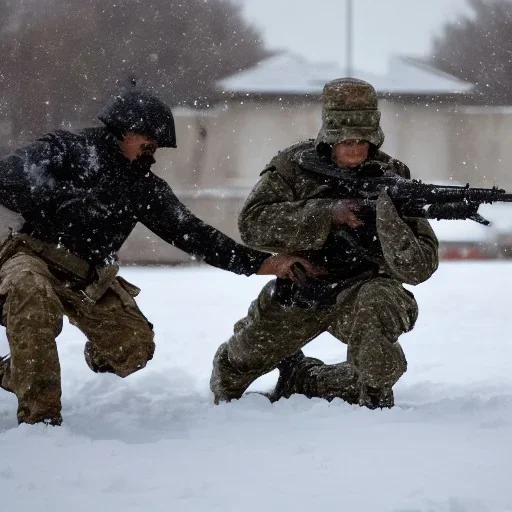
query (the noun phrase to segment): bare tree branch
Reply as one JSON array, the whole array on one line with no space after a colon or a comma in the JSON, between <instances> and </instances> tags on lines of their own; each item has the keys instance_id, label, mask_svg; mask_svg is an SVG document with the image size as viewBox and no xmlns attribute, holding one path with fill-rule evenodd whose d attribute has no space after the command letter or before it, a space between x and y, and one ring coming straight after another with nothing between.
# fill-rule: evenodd
<instances>
[{"instance_id":1,"label":"bare tree branch","mask_svg":"<svg viewBox=\"0 0 512 512\"><path fill-rule=\"evenodd\" d=\"M438 68L460 78L475 84L477 89L476 96L479 101L491 104L510 104L512 100L512 26L512 2L508 0L467 0L473 11L471 15L446 25L441 35L434 40L433 62Z\"/></svg>"},{"instance_id":2,"label":"bare tree branch","mask_svg":"<svg viewBox=\"0 0 512 512\"><path fill-rule=\"evenodd\" d=\"M82 126L92 123L106 98L134 77L141 86L156 91L172 105L186 104L203 106L209 102L213 93L213 84L216 80L253 64L266 55L258 32L243 19L240 6L229 0L117 0L111 3L100 0L30 0L24 1L0 0L0 117L3 111L13 122L14 145L62 125Z\"/></svg>"}]
</instances>

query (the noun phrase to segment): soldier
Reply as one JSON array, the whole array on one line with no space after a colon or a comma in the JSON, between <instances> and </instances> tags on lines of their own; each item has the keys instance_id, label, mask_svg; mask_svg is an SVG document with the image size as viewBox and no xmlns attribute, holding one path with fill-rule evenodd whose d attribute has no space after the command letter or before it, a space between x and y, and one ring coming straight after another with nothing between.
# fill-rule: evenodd
<instances>
[{"instance_id":1,"label":"soldier","mask_svg":"<svg viewBox=\"0 0 512 512\"><path fill-rule=\"evenodd\" d=\"M393 407L394 399L392 387L406 370L406 359L398 340L399 336L413 328L418 312L416 300L403 284L415 285L428 279L438 267L438 242L427 220L419 217L401 217L387 193L382 193L373 207L339 195L331 178L347 168L362 175L379 176L386 172L410 179L409 168L379 150L384 140L375 89L362 80L344 78L327 83L323 91L323 125L316 139L292 145L273 158L249 196L239 217L239 226L243 241L251 246L303 256L326 269L328 274L299 284L280 278L270 281L250 307L247 316L235 324L233 337L219 347L215 356L210 384L216 403L239 398L255 379L277 367L280 373L276 388L268 395L272 402L295 393L331 400L335 397L372 408ZM300 349L321 333L326 331L347 345L347 362L328 365L317 359L305 357Z\"/></svg>"},{"instance_id":2,"label":"soldier","mask_svg":"<svg viewBox=\"0 0 512 512\"><path fill-rule=\"evenodd\" d=\"M214 266L240 274L274 274L285 278L295 258L284 255L272 256L240 245L194 216L175 196L168 184L150 171L157 147L176 147L174 120L170 109L157 98L145 92L133 90L114 97L99 117L106 127L86 129L78 134L65 131L51 133L0 161L0 204L23 215L24 223L19 232L10 236L0 249L0 293L3 323L6 327L11 356L0 361L0 387L17 394L18 402L18 421L28 423L44 422L55 425L62 423L60 368L55 339L61 331L64 313L87 337L85 360L93 372L110 372L123 377L143 368L153 356L155 345L152 325L138 308L134 298L140 290L117 275L116 254L137 223L141 222L166 241Z\"/></svg>"}]
</instances>

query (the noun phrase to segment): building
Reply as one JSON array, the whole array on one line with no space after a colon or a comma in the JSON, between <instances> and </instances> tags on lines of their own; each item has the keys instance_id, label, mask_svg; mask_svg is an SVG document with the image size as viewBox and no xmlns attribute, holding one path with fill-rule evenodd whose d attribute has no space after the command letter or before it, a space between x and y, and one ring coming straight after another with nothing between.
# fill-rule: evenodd
<instances>
[{"instance_id":1,"label":"building","mask_svg":"<svg viewBox=\"0 0 512 512\"><path fill-rule=\"evenodd\" d=\"M215 169L224 169L224 178L218 173L204 174L213 183L241 187L251 187L263 167L277 151L298 140L315 137L321 125L321 92L326 82L344 75L342 67L335 63L311 63L293 54L285 53L266 59L254 67L219 82L225 99L216 120L216 128L211 135L210 147L216 149L209 153L206 159ZM380 97L381 121L386 137L383 149L408 163L416 175L426 180L445 179L453 173L449 151L449 134L456 104L459 97L470 93L472 86L410 58L398 57L391 61L388 74L382 76L359 72L354 75L373 84ZM229 156L229 162L219 158L219 154ZM232 131L218 128L226 125L232 127Z\"/></svg>"},{"instance_id":2,"label":"building","mask_svg":"<svg viewBox=\"0 0 512 512\"><path fill-rule=\"evenodd\" d=\"M179 196L198 216L237 239L237 215L251 187L256 183L263 168L278 151L297 141L316 136L321 124L321 92L326 82L345 75L340 64L311 62L293 53L282 53L264 60L253 67L218 82L219 98L214 108L206 112L177 111L178 149L160 152L155 170L171 184ZM427 181L460 178L466 171L465 165L453 166L457 157L452 153L451 130L462 123L457 107L459 99L470 94L472 86L410 57L393 58L387 75L376 75L360 72L356 76L372 83L378 92L386 140L383 149L407 162L415 175ZM147 230L140 226L123 248L121 255L125 262L168 263L188 260L187 256L166 246ZM461 150L468 151L461 142Z\"/></svg>"},{"instance_id":3,"label":"building","mask_svg":"<svg viewBox=\"0 0 512 512\"><path fill-rule=\"evenodd\" d=\"M159 150L154 171L168 181L178 196L198 216L238 240L237 219L239 210L263 168L278 151L300 140L315 137L321 125L321 94L325 82L344 76L344 69L338 63L312 62L292 53L281 53L264 60L253 67L226 78L218 83L218 98L213 107L205 111L174 109L179 149ZM373 84L378 92L383 126L386 137L383 149L407 163L415 177L430 182L456 182L488 187L495 185L512 190L512 159L508 150L508 140L512 133L512 108L494 108L470 105L472 85L437 70L417 59L401 56L393 58L385 75L374 75L359 71L354 75ZM171 264L190 261L190 257L165 243L140 224L123 247L120 254L121 260L128 264ZM457 252L464 254L463 244L494 244L499 240L511 248L507 253L512 255L512 223L507 221L509 209L504 208L499 215L500 233L488 230L489 236L477 242L457 239ZM0 233L17 220L0 212ZM456 230L442 226L453 221L436 222L442 236L455 236Z\"/></svg>"}]
</instances>

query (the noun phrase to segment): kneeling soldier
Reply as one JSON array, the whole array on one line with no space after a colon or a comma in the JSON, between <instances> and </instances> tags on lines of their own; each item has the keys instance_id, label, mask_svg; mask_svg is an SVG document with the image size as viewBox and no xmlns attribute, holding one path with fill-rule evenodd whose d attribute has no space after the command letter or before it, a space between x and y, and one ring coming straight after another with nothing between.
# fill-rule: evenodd
<instances>
[{"instance_id":1,"label":"kneeling soldier","mask_svg":"<svg viewBox=\"0 0 512 512\"><path fill-rule=\"evenodd\" d=\"M386 193L382 193L373 208L361 201L345 198L335 186L336 175L347 169L362 176L379 176L386 172L410 179L409 168L379 150L384 140L375 90L369 83L354 79L339 79L326 84L323 93L323 125L316 139L293 145L273 158L249 196L239 218L239 226L243 241L253 247L303 256L313 263L326 268L326 275L300 284L279 278L268 283L251 305L247 316L236 323L231 339L219 347L214 359L211 386L216 402L240 398L246 389L255 379L277 367L280 375L276 388L269 396L273 401L297 393L329 400L338 397L350 403L376 408L394 405L393 386L406 370L406 359L398 340L399 336L413 328L418 314L417 304L411 292L404 288L403 284L415 285L428 279L438 267L438 242L427 220L421 217L402 217ZM348 360L339 364L328 365L317 359L305 357L300 349L322 332L327 332L348 345Z\"/></svg>"}]
</instances>

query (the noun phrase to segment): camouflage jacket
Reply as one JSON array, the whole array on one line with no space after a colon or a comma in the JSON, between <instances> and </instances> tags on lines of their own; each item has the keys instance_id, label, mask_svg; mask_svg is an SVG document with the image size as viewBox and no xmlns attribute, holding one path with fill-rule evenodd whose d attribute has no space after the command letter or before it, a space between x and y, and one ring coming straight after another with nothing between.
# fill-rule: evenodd
<instances>
[{"instance_id":1,"label":"camouflage jacket","mask_svg":"<svg viewBox=\"0 0 512 512\"><path fill-rule=\"evenodd\" d=\"M427 220L422 218L401 218L386 193L380 195L372 223L366 223L362 229L367 231L371 252L362 250L356 254L350 253L347 241L351 235L351 228L332 225L332 211L335 204L341 197L320 177L301 169L295 158L299 152L314 147L314 141L305 141L294 145L279 153L262 172L261 178L248 197L239 217L239 228L243 241L251 246L276 252L283 252L305 256L313 262L328 268L330 274L343 279L354 277L368 270L387 275L407 284L417 284L428 279L438 266L438 241ZM386 168L405 178L410 178L410 171L404 164L377 150L370 158L386 164Z\"/></svg>"}]
</instances>

